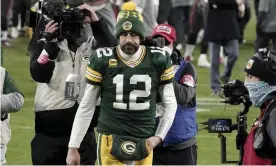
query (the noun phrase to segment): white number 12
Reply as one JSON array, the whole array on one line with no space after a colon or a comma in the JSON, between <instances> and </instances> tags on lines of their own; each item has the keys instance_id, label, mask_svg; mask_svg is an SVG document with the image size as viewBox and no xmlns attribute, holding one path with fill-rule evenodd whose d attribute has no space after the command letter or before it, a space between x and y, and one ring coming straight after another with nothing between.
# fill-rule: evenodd
<instances>
[{"instance_id":1,"label":"white number 12","mask_svg":"<svg viewBox=\"0 0 276 166\"><path fill-rule=\"evenodd\" d=\"M140 110L149 109L150 105L150 101L146 101L143 103L137 103L137 98L140 97L147 97L150 95L151 91L151 79L149 75L133 75L130 79L130 84L136 84L139 82L144 82L145 84L145 90L134 90L130 92L129 97L129 110ZM125 103L123 103L123 92L124 84L123 79L124 81L124 75L120 74L118 75L116 75L113 79L113 83L116 84L116 102L113 102L113 107L117 109L122 109L126 110L127 108L127 104Z\"/></svg>"}]
</instances>

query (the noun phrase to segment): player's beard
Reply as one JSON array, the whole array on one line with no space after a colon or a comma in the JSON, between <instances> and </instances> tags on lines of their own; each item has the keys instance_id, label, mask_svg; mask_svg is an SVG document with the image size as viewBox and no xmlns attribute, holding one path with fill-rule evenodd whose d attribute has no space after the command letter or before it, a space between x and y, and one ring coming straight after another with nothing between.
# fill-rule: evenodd
<instances>
[{"instance_id":1,"label":"player's beard","mask_svg":"<svg viewBox=\"0 0 276 166\"><path fill-rule=\"evenodd\" d=\"M136 53L139 47L140 46L134 43L129 42L124 44L121 46L122 51L126 54L131 55L132 55Z\"/></svg>"}]
</instances>

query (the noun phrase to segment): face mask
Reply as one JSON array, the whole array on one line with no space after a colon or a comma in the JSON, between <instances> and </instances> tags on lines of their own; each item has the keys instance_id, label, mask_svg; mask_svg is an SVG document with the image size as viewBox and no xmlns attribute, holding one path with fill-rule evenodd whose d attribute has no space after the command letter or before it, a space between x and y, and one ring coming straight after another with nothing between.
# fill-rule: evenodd
<instances>
[{"instance_id":1,"label":"face mask","mask_svg":"<svg viewBox=\"0 0 276 166\"><path fill-rule=\"evenodd\" d=\"M173 52L173 49L169 48L171 47L165 46L164 45L165 52L166 50L169 54L171 56Z\"/></svg>"},{"instance_id":2,"label":"face mask","mask_svg":"<svg viewBox=\"0 0 276 166\"><path fill-rule=\"evenodd\" d=\"M270 99L271 99L274 97L270 94L274 91L276 91L276 86L269 85L269 84L263 81L259 81L261 82L252 82L243 84L245 85L245 86L248 90L250 99L253 105L255 105L257 107L261 107L263 103Z\"/></svg>"}]
</instances>

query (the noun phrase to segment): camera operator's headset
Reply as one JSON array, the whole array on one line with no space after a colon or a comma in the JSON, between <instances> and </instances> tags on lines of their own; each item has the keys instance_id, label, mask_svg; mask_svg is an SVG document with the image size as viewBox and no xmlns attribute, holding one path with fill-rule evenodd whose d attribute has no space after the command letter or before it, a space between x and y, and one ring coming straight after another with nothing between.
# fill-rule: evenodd
<instances>
[{"instance_id":1,"label":"camera operator's headset","mask_svg":"<svg viewBox=\"0 0 276 166\"><path fill-rule=\"evenodd\" d=\"M256 54L253 56L257 57L260 61L261 59L261 63L264 64L265 68L265 69L267 72L267 74L270 74L271 78L272 78L270 84L276 85L276 51L269 50L268 48L260 48Z\"/></svg>"}]
</instances>

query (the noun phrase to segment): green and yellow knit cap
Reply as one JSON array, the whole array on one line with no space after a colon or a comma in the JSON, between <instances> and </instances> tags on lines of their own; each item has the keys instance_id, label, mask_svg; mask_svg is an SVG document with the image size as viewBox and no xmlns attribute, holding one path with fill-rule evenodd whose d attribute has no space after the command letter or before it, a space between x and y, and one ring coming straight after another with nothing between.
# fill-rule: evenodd
<instances>
[{"instance_id":1,"label":"green and yellow knit cap","mask_svg":"<svg viewBox=\"0 0 276 166\"><path fill-rule=\"evenodd\" d=\"M118 38L124 32L132 32L137 34L142 38L146 37L145 36L145 30L143 22L143 18L141 14L136 9L136 4L133 2L127 2L122 5L122 9L119 13L117 17L117 23L115 27L115 37Z\"/></svg>"}]
</instances>

